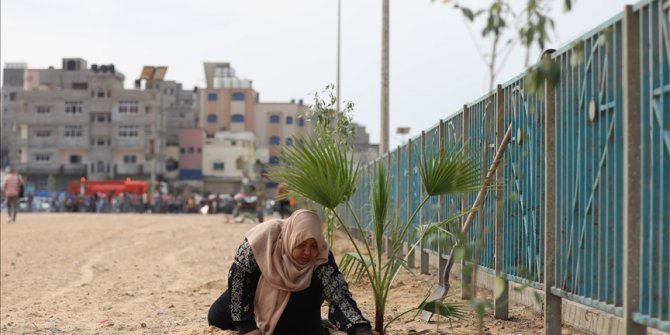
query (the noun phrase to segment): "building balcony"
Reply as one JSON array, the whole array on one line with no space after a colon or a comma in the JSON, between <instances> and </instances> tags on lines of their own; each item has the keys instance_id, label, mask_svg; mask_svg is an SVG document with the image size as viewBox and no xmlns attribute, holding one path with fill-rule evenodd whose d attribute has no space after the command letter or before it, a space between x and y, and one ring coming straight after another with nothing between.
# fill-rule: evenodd
<instances>
[{"instance_id":1,"label":"building balcony","mask_svg":"<svg viewBox=\"0 0 670 335\"><path fill-rule=\"evenodd\" d=\"M91 127L90 134L91 136L96 138L101 137L111 137L112 131L112 126L109 125L111 124L93 124Z\"/></svg>"},{"instance_id":2,"label":"building balcony","mask_svg":"<svg viewBox=\"0 0 670 335\"><path fill-rule=\"evenodd\" d=\"M87 164L72 164L44 163L21 163L16 165L16 168L19 173L28 175L33 174L73 174L83 176L85 176L87 171Z\"/></svg>"},{"instance_id":3,"label":"building balcony","mask_svg":"<svg viewBox=\"0 0 670 335\"><path fill-rule=\"evenodd\" d=\"M112 139L111 145L113 149L140 149L144 150L146 145L145 141L143 137L138 137L131 139L117 139L119 138Z\"/></svg>"},{"instance_id":4,"label":"building balcony","mask_svg":"<svg viewBox=\"0 0 670 335\"><path fill-rule=\"evenodd\" d=\"M124 175L133 175L144 174L145 172L144 165L142 164L134 164L130 163L126 164L123 163L119 164L115 164L114 167L114 172L115 174Z\"/></svg>"}]
</instances>

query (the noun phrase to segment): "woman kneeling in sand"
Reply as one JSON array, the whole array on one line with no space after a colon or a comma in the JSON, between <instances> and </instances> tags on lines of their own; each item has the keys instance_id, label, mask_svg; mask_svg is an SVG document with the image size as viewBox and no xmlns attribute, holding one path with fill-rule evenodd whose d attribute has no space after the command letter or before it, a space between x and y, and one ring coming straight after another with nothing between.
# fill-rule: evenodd
<instances>
[{"instance_id":1,"label":"woman kneeling in sand","mask_svg":"<svg viewBox=\"0 0 670 335\"><path fill-rule=\"evenodd\" d=\"M321 317L321 306L325 298L329 303L329 319L335 326L351 335L372 335L370 323L363 316L352 297L345 280L340 272L323 236L323 224L316 213L305 210L298 210L285 220L273 220L262 223L248 231L245 240L239 248L229 272L228 288L211 306L208 316L208 324L224 329L238 329L240 334L257 335L315 335L328 334L328 330L323 327Z\"/></svg>"}]
</instances>

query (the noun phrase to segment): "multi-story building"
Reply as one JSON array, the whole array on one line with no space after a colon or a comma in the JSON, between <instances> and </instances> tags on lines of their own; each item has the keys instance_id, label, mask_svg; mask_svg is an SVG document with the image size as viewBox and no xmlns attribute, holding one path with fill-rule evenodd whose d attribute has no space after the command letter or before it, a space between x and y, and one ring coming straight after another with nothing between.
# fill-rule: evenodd
<instances>
[{"instance_id":1,"label":"multi-story building","mask_svg":"<svg viewBox=\"0 0 670 335\"><path fill-rule=\"evenodd\" d=\"M49 176L55 177L57 188L63 190L68 181L85 177L90 180L130 178L147 178L156 155L149 150L149 140L156 131L155 125L160 119L157 91L144 90L128 90L123 87L125 77L111 65L92 65L89 69L85 60L78 58L64 58L60 69L30 69L26 67L8 66L4 70L3 91L3 114L9 121L3 120L3 136L9 136L14 139L8 143L8 154L11 164L38 189L44 189ZM155 164L156 173L162 173L166 164ZM8 130L4 124L11 125Z\"/></svg>"},{"instance_id":2,"label":"multi-story building","mask_svg":"<svg viewBox=\"0 0 670 335\"><path fill-rule=\"evenodd\" d=\"M238 78L229 63L204 63L207 88L200 90L200 102L199 125L205 131L207 139L214 139L219 132L224 132L225 136L229 137L237 133L252 133L254 150L257 156L253 160L255 165L272 164L279 164L280 149L282 145L291 145L293 140L291 136L306 133L304 116L307 110L302 101L286 103L259 103L259 94L253 89L251 80ZM221 173L216 173L212 170L207 170L209 164L205 162L203 172L205 190L221 189ZM217 155L232 156L239 148L221 144L220 141L211 141L210 145L216 145ZM229 186L238 189L243 177L233 175L224 178L228 184L236 182L237 186Z\"/></svg>"}]
</instances>

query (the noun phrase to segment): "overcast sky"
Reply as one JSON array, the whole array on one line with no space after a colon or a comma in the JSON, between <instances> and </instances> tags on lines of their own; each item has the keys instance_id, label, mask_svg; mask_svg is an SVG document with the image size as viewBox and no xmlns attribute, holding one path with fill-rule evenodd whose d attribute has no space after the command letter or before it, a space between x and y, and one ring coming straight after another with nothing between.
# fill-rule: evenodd
<instances>
[{"instance_id":1,"label":"overcast sky","mask_svg":"<svg viewBox=\"0 0 670 335\"><path fill-rule=\"evenodd\" d=\"M112 64L126 76L125 87L131 87L144 65L165 65L169 67L166 79L180 81L188 89L205 86L202 62L208 61L230 62L239 77L252 80L262 102L277 102L302 99L309 104L313 99L313 93L336 81L337 0L193 0L187 1L159 0L119 0L109 1L87 0L1 0L0 56L3 67L5 62L26 62L29 68L60 67L62 57L83 57L90 64ZM398 126L409 126L413 137L455 112L464 104L477 99L489 89L488 73L481 54L488 51L490 42L480 37L481 23L468 24L454 7L439 0L390 0L390 143L392 149L402 141L395 131ZM342 99L355 102L354 120L366 126L373 142L379 142L381 55L381 0L342 0L341 79ZM574 0L574 10L566 14L562 11L563 0L554 0L551 13L556 22L556 35L548 47L559 48L621 12L632 0ZM524 50L517 45L498 75L497 83L504 83L524 70ZM475 8L482 8L493 0L461 0ZM538 53L535 49L530 59L536 60Z\"/></svg>"}]
</instances>

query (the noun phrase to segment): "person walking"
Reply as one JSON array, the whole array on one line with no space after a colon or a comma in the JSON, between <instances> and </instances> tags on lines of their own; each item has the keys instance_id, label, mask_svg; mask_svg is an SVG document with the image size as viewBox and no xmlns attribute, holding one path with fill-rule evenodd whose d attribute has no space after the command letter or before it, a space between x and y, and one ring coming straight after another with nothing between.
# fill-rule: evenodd
<instances>
[{"instance_id":1,"label":"person walking","mask_svg":"<svg viewBox=\"0 0 670 335\"><path fill-rule=\"evenodd\" d=\"M9 223L15 223L17 214L21 189L23 186L23 180L21 176L17 173L13 167L9 167L8 175L4 178L3 183L4 193L6 201L9 219Z\"/></svg>"}]
</instances>

